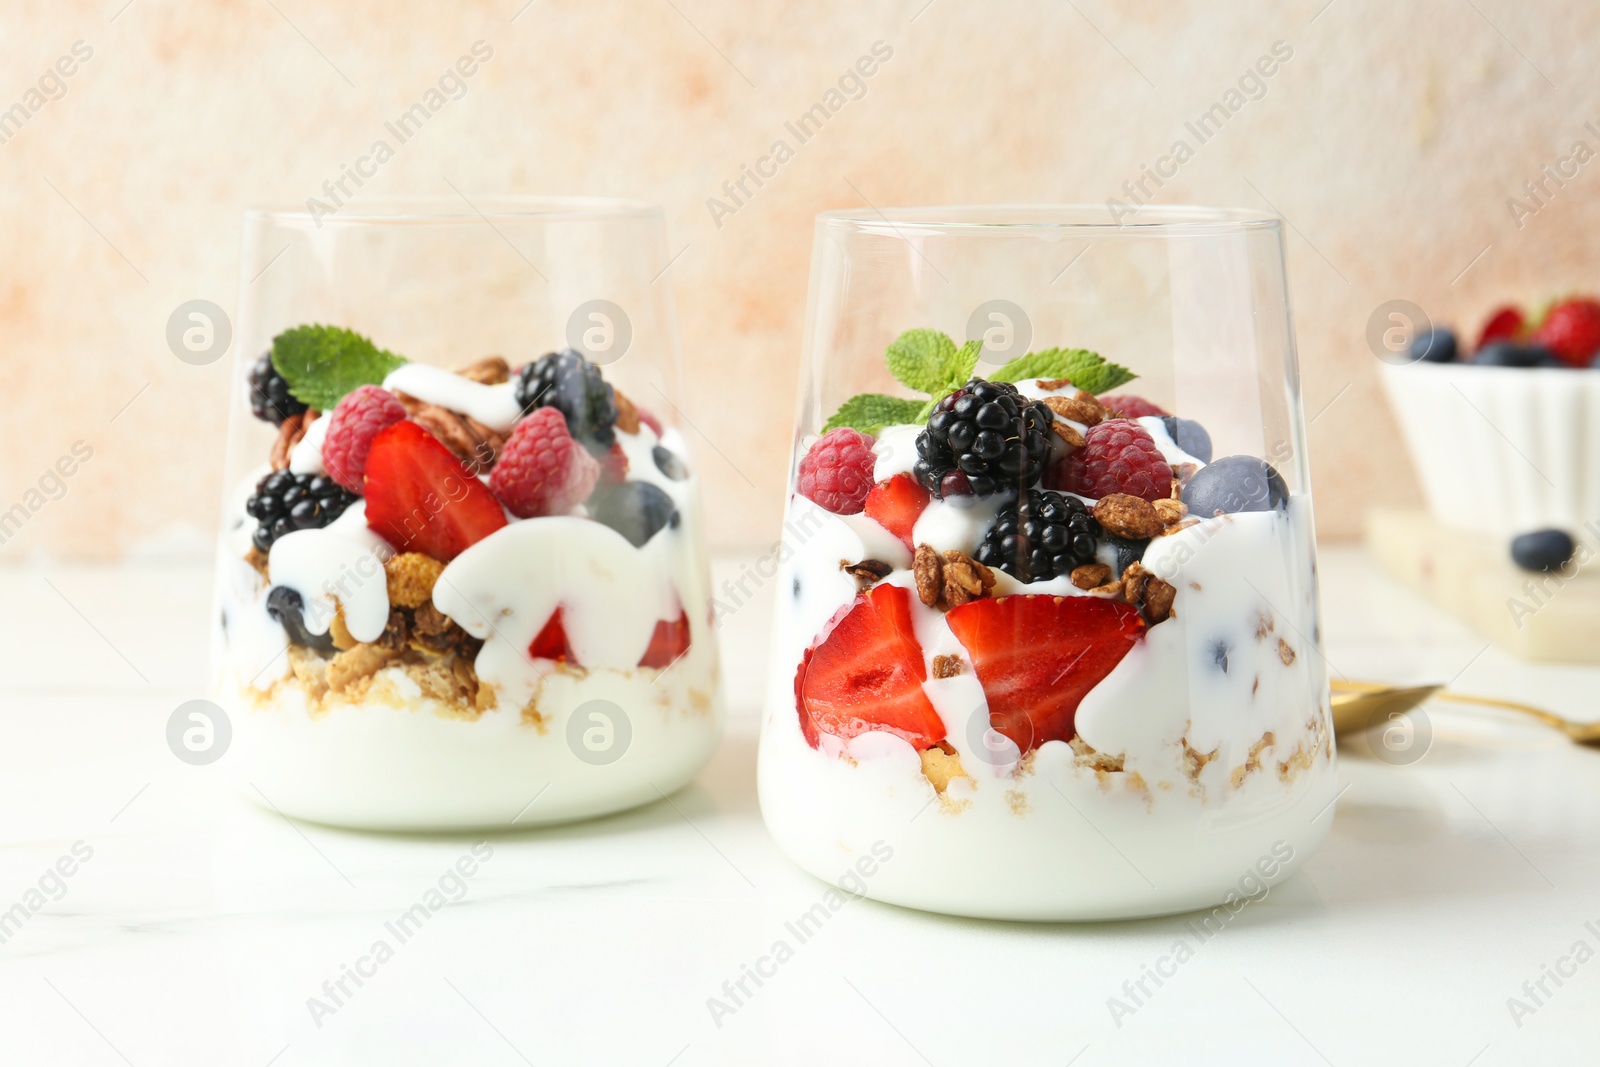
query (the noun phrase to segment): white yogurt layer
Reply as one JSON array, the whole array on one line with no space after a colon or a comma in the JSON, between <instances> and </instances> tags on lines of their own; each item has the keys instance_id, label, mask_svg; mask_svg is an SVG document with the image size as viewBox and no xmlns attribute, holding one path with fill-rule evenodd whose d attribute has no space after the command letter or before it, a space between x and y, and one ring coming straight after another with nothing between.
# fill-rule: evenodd
<instances>
[{"instance_id":1,"label":"white yogurt layer","mask_svg":"<svg viewBox=\"0 0 1600 1067\"><path fill-rule=\"evenodd\" d=\"M907 587L928 674L924 687L966 772L939 795L922 773L918 752L897 737L875 730L845 743L825 735L821 749L810 748L800 730L793 683L801 658L828 620L853 601L858 588L838 564L865 545L856 526L794 495L787 521L817 530L788 560L778 588L791 597L776 614L770 684L760 755L760 799L768 827L791 857L821 877L881 839L896 850L868 888L878 899L936 910L1003 918L1091 918L1163 913L1216 901L1280 839L1297 855L1308 856L1332 820L1324 814L1334 790L1325 667L1320 653L1309 506L1295 497L1286 511L1225 515L1152 540L1142 563L1177 589L1172 617L1156 625L1083 701L1076 717L1078 737L1104 757L1121 759L1121 770L1097 770L1061 741L1046 742L1024 759L1011 742L990 730L987 703L967 655L939 612L919 603L909 574L899 570L886 581ZM971 551L989 522L935 500L915 527L916 542ZM1019 592L1082 595L1065 577L1026 586L997 571L996 595ZM932 659L953 655L967 668L953 678L934 679Z\"/></svg>"},{"instance_id":2,"label":"white yogurt layer","mask_svg":"<svg viewBox=\"0 0 1600 1067\"><path fill-rule=\"evenodd\" d=\"M500 706L470 720L457 707L429 698L397 667L377 673L366 700L313 711L298 685L285 684L266 707L242 699L229 704L240 759L232 769L245 795L259 803L264 795L277 811L294 817L365 828L412 831L532 826L595 816L658 800L689 782L709 759L719 739L723 708L716 684L715 653L708 634L703 645L669 671L561 671L547 678L537 694L538 723L524 719L519 709ZM229 678L229 691L239 692L239 679Z\"/></svg>"},{"instance_id":3,"label":"white yogurt layer","mask_svg":"<svg viewBox=\"0 0 1600 1067\"><path fill-rule=\"evenodd\" d=\"M465 414L499 433L508 433L522 411L515 397L515 379L496 385L479 383L446 369L411 361L396 369L384 379L383 388L396 392L403 392L422 401Z\"/></svg>"},{"instance_id":4,"label":"white yogurt layer","mask_svg":"<svg viewBox=\"0 0 1600 1067\"><path fill-rule=\"evenodd\" d=\"M326 473L323 461L322 450L330 420L327 414L322 414L309 425L301 439L290 451L289 469L292 473L320 475Z\"/></svg>"}]
</instances>

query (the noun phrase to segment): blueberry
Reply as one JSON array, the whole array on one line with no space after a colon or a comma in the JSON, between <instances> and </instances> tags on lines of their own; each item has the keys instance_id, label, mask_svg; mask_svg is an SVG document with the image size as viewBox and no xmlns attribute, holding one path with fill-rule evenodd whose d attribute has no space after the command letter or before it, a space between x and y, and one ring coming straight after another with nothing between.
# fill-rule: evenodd
<instances>
[{"instance_id":1,"label":"blueberry","mask_svg":"<svg viewBox=\"0 0 1600 1067\"><path fill-rule=\"evenodd\" d=\"M637 547L641 547L663 528L679 525L679 514L669 495L655 485L638 481L628 481L614 486L602 486L587 503L590 517L614 529Z\"/></svg>"},{"instance_id":2,"label":"blueberry","mask_svg":"<svg viewBox=\"0 0 1600 1067\"><path fill-rule=\"evenodd\" d=\"M1218 640L1211 646L1213 664L1224 674L1228 673L1229 667L1229 655L1232 649L1226 641Z\"/></svg>"},{"instance_id":3,"label":"blueberry","mask_svg":"<svg viewBox=\"0 0 1600 1067\"><path fill-rule=\"evenodd\" d=\"M1204 463L1208 463L1212 460L1213 446L1208 433L1200 423L1190 419L1173 416L1163 416L1162 421L1168 435L1180 449Z\"/></svg>"},{"instance_id":4,"label":"blueberry","mask_svg":"<svg viewBox=\"0 0 1600 1067\"><path fill-rule=\"evenodd\" d=\"M671 480L678 481L686 480L689 476L688 468L678 456L660 444L653 446L652 457L658 469Z\"/></svg>"},{"instance_id":5,"label":"blueberry","mask_svg":"<svg viewBox=\"0 0 1600 1067\"><path fill-rule=\"evenodd\" d=\"M1549 571L1561 568L1571 559L1575 550L1574 539L1563 531L1556 529L1546 529L1517 536L1512 540L1510 548L1511 557L1518 567L1532 571Z\"/></svg>"},{"instance_id":6,"label":"blueberry","mask_svg":"<svg viewBox=\"0 0 1600 1067\"><path fill-rule=\"evenodd\" d=\"M1440 327L1420 332L1412 339L1408 351L1411 360L1444 363L1456 361L1458 353L1458 344L1455 334L1448 328Z\"/></svg>"},{"instance_id":7,"label":"blueberry","mask_svg":"<svg viewBox=\"0 0 1600 1067\"><path fill-rule=\"evenodd\" d=\"M324 651L333 651L334 647L331 631L320 635L311 634L305 627L303 615L304 603L299 593L287 586L274 586L269 591L266 602L268 614L279 622L292 643Z\"/></svg>"},{"instance_id":8,"label":"blueberry","mask_svg":"<svg viewBox=\"0 0 1600 1067\"><path fill-rule=\"evenodd\" d=\"M1471 362L1475 365L1523 368L1561 367L1566 366L1544 345L1532 344L1525 345L1504 341L1495 341L1485 346L1476 353Z\"/></svg>"},{"instance_id":9,"label":"blueberry","mask_svg":"<svg viewBox=\"0 0 1600 1067\"><path fill-rule=\"evenodd\" d=\"M1253 456L1236 455L1221 458L1197 471L1184 488L1182 498L1190 513L1201 518L1210 518L1217 514L1280 509L1286 507L1289 491L1282 475L1268 463Z\"/></svg>"}]
</instances>

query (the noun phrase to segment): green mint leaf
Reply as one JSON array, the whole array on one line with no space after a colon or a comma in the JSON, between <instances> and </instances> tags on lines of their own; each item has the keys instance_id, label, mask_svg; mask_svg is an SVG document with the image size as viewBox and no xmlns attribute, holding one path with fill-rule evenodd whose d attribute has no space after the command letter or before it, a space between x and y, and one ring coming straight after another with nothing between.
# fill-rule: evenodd
<instances>
[{"instance_id":1,"label":"green mint leaf","mask_svg":"<svg viewBox=\"0 0 1600 1067\"><path fill-rule=\"evenodd\" d=\"M1030 353L1009 362L990 375L990 380L1012 382L1036 379L1068 379L1078 388L1096 394L1106 392L1134 379L1136 375L1124 367L1107 361L1097 353L1082 349L1066 349L1052 348Z\"/></svg>"},{"instance_id":2,"label":"green mint leaf","mask_svg":"<svg viewBox=\"0 0 1600 1067\"><path fill-rule=\"evenodd\" d=\"M320 411L328 411L346 394L362 384L380 384L388 374L407 362L404 358L379 348L370 340L347 328L319 325L302 325L283 332L273 339L271 355L273 367L285 378L291 394L297 399Z\"/></svg>"},{"instance_id":3,"label":"green mint leaf","mask_svg":"<svg viewBox=\"0 0 1600 1067\"><path fill-rule=\"evenodd\" d=\"M877 434L884 426L915 422L924 403L922 400L897 398L881 394L861 394L847 400L823 426L824 433L844 425L865 433Z\"/></svg>"},{"instance_id":4,"label":"green mint leaf","mask_svg":"<svg viewBox=\"0 0 1600 1067\"><path fill-rule=\"evenodd\" d=\"M953 391L963 385L971 378L983 345L982 340L969 340L952 356L949 366L949 374L944 384L946 392Z\"/></svg>"},{"instance_id":5,"label":"green mint leaf","mask_svg":"<svg viewBox=\"0 0 1600 1067\"><path fill-rule=\"evenodd\" d=\"M911 388L926 393L934 393L947 384L958 354L955 344L947 335L932 329L913 329L904 332L889 345L886 352L886 361L891 372L898 381Z\"/></svg>"}]
</instances>

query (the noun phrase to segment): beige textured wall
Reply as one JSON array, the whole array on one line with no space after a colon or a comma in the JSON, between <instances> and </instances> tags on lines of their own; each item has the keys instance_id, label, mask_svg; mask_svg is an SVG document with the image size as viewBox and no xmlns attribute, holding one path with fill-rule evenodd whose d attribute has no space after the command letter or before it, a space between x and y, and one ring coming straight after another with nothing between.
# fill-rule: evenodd
<instances>
[{"instance_id":1,"label":"beige textured wall","mask_svg":"<svg viewBox=\"0 0 1600 1067\"><path fill-rule=\"evenodd\" d=\"M1315 0L1214 3L1027 0L846 3L525 0L419 5L301 0L30 2L9 3L0 40L0 108L20 100L80 40L94 53L0 150L0 509L20 499L80 439L94 451L0 551L11 562L38 552L101 558L203 547L219 506L228 363L188 367L166 349L164 323L178 303L203 296L234 311L242 207L262 201L304 201L479 38L495 51L462 100L452 103L367 186L374 193L511 192L621 194L662 202L673 247L689 246L674 269L695 424L739 464L736 472L702 446L715 534L724 545L769 543L776 532L802 330L812 214L831 207L983 201L1106 201L1281 39L1294 57L1158 194L1158 200L1275 208L1290 221L1288 258L1301 352L1322 535L1352 537L1366 503L1406 500L1416 493L1363 336L1370 313L1387 299L1410 298L1439 318L1476 320L1489 302L1596 284L1600 163L1590 163L1519 227L1506 200L1581 140L1600 148L1600 99L1591 44L1600 36L1600 6L1575 2ZM739 212L715 225L704 203L880 39L895 50L862 99L851 103Z\"/></svg>"}]
</instances>

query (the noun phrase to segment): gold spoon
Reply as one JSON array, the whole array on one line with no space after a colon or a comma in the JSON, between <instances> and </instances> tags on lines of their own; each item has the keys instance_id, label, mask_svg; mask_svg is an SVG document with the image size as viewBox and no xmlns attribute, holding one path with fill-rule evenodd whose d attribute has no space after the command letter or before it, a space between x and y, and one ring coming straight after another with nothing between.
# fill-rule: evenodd
<instances>
[{"instance_id":1,"label":"gold spoon","mask_svg":"<svg viewBox=\"0 0 1600 1067\"><path fill-rule=\"evenodd\" d=\"M1557 729L1577 743L1600 744L1600 723L1579 723L1529 705L1497 699L1454 693L1439 685L1402 687L1334 680L1331 684L1331 702L1335 735L1364 730L1380 713L1390 716L1402 713L1432 697L1455 702L1508 710L1529 716Z\"/></svg>"}]
</instances>

